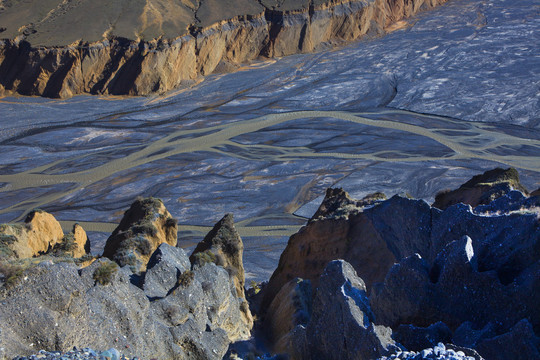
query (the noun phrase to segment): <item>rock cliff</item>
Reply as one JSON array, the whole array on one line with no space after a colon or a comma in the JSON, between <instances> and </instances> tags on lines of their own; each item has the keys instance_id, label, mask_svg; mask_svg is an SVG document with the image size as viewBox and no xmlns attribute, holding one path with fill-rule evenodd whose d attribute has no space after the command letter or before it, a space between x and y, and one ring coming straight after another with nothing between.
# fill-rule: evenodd
<instances>
[{"instance_id":1,"label":"rock cliff","mask_svg":"<svg viewBox=\"0 0 540 360\"><path fill-rule=\"evenodd\" d=\"M212 73L219 64L239 64L262 56L275 57L314 51L327 44L354 40L366 34L382 35L390 24L423 10L439 5L447 0L384 0L278 1L232 0L224 3L217 1L183 1L177 4L160 0L128 2L119 0L112 2L101 1L59 2L44 3L36 0L27 2L4 2L0 8L0 36L5 37L0 42L0 92L15 92L20 94L62 98L84 93L124 95L142 95L174 89L184 81Z\"/></svg>"}]
</instances>

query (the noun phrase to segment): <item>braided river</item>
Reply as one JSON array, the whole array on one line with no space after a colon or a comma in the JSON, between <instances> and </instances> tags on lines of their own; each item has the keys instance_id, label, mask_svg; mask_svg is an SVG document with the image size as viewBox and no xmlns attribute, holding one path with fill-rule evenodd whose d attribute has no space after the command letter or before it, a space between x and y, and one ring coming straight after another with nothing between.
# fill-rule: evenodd
<instances>
[{"instance_id":1,"label":"braided river","mask_svg":"<svg viewBox=\"0 0 540 360\"><path fill-rule=\"evenodd\" d=\"M94 253L99 253L107 237L136 196L161 197L171 214L179 219L179 244L191 249L225 213L232 212L245 245L244 260L248 279L268 279L290 235L296 232L316 210L327 187L341 187L357 198L380 190L388 196L399 194L422 198L430 202L438 191L459 186L475 174L496 167L517 167L523 184L532 191L540 187L540 2L531 0L450 0L446 5L397 24L394 31L382 38L373 38L313 54L302 54L279 59L255 61L233 73L212 75L167 94L149 97L117 97L79 96L65 100L23 97L0 98L0 222L20 222L31 209L40 208L52 213L66 229L77 221L88 231Z\"/></svg>"}]
</instances>

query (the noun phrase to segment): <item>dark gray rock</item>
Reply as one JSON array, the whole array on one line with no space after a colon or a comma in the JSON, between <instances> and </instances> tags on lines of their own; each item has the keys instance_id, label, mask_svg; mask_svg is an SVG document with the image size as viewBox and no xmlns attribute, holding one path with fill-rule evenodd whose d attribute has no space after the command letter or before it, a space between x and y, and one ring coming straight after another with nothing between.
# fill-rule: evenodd
<instances>
[{"instance_id":1,"label":"dark gray rock","mask_svg":"<svg viewBox=\"0 0 540 360\"><path fill-rule=\"evenodd\" d=\"M443 343L447 343L451 342L452 334L451 330L442 322L438 322L427 327L419 327L412 325L399 325L397 329L393 331L393 339L409 350L418 351L428 348L432 348L440 342Z\"/></svg>"},{"instance_id":2,"label":"dark gray rock","mask_svg":"<svg viewBox=\"0 0 540 360\"><path fill-rule=\"evenodd\" d=\"M391 337L391 329L377 325L373 322L374 318L366 293L365 283L357 276L352 266L343 260L337 260L329 263L321 276L318 288L313 301L313 308L310 320L304 330L302 326L295 328L296 334L292 337L299 341L306 341L295 344L301 353L299 358L352 359L372 359L393 352L398 349Z\"/></svg>"},{"instance_id":3,"label":"dark gray rock","mask_svg":"<svg viewBox=\"0 0 540 360\"><path fill-rule=\"evenodd\" d=\"M491 338L496 336L495 328L494 324L490 322L480 329L474 329L472 324L470 321L466 321L457 328L453 335L452 342L459 346L470 348L475 348L478 342L484 339Z\"/></svg>"},{"instance_id":4,"label":"dark gray rock","mask_svg":"<svg viewBox=\"0 0 540 360\"><path fill-rule=\"evenodd\" d=\"M478 342L477 349L480 354L487 359L492 360L514 359L518 360L535 359L540 359L540 339L536 336L530 323L527 319L523 319L516 324L510 331L504 334Z\"/></svg>"},{"instance_id":5,"label":"dark gray rock","mask_svg":"<svg viewBox=\"0 0 540 360\"><path fill-rule=\"evenodd\" d=\"M191 269L191 264L184 250L180 248L171 246L163 242L152 255L149 261L147 270L144 276L143 290L149 298L166 297L172 289L178 285L178 280L182 274Z\"/></svg>"},{"instance_id":6,"label":"dark gray rock","mask_svg":"<svg viewBox=\"0 0 540 360\"><path fill-rule=\"evenodd\" d=\"M487 171L482 174L475 176L456 190L437 193L433 206L441 209L445 209L458 203L470 204L473 208L479 205L488 204L494 200L514 190L518 190L528 195L527 189L519 182L519 175L516 169L512 168L505 169L498 168Z\"/></svg>"},{"instance_id":7,"label":"dark gray rock","mask_svg":"<svg viewBox=\"0 0 540 360\"><path fill-rule=\"evenodd\" d=\"M8 357L33 353L38 348L66 351L75 347L91 347L97 349L121 348L126 356L137 356L143 359L221 359L226 353L229 343L250 337L250 328L242 320L247 306L237 296L235 286L226 270L212 263L205 264L190 270L187 258L181 249L163 245L159 252L164 256L156 260L148 280L151 285L147 290L158 288L165 289L170 285L167 273L174 274L175 284L164 297L148 297L144 290L132 284L130 280L132 273L128 266L120 268L113 262L105 258L99 259L86 268L78 269L73 263L62 263L31 267L24 272L22 280L9 289L3 289L0 301L0 322L3 331L0 338L0 348L4 348ZM178 267L185 270L177 276Z\"/></svg>"}]
</instances>

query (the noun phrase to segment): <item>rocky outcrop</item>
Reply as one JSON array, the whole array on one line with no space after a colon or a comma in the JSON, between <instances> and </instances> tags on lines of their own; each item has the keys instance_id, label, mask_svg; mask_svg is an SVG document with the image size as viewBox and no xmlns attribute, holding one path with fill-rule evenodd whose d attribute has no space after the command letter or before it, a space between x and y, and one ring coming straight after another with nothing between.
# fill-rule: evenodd
<instances>
[{"instance_id":1,"label":"rocky outcrop","mask_svg":"<svg viewBox=\"0 0 540 360\"><path fill-rule=\"evenodd\" d=\"M213 262L227 270L236 290L236 295L242 303L242 308L247 310L243 312L244 317L243 321L250 329L253 325L253 321L245 295L244 287L245 281L245 276L243 264L243 243L234 226L233 218L233 214L227 214L221 219L207 235L196 247L190 257L190 260L194 266L200 266L207 262Z\"/></svg>"},{"instance_id":2,"label":"rocky outcrop","mask_svg":"<svg viewBox=\"0 0 540 360\"><path fill-rule=\"evenodd\" d=\"M15 258L21 259L34 257L48 253L54 253L78 258L90 252L90 243L83 228L77 224L74 225L72 232L64 235L64 233L59 222L50 214L41 210L34 210L27 215L24 224L6 224L0 225L0 257Z\"/></svg>"},{"instance_id":3,"label":"rocky outcrop","mask_svg":"<svg viewBox=\"0 0 540 360\"><path fill-rule=\"evenodd\" d=\"M309 320L305 325L297 325L286 337L286 353L290 355L292 359L313 359L317 358L332 359L374 359L400 350L391 337L391 329L374 324L375 319L371 310L363 281L357 277L355 272L351 265L344 261L340 260L330 262L326 267L319 281L319 286L314 295L312 309Z\"/></svg>"},{"instance_id":4,"label":"rocky outcrop","mask_svg":"<svg viewBox=\"0 0 540 360\"><path fill-rule=\"evenodd\" d=\"M127 15L120 11L117 20L122 26L113 26L109 23L99 32L100 28L111 15L108 5L106 15L95 14L92 26L79 26L65 32L64 25L73 23L60 16L52 24L49 15L42 19L29 19L17 21L17 17L28 12L0 8L0 18L10 27L3 34L12 36L0 42L0 91L15 92L25 95L38 95L50 97L67 97L82 93L142 95L171 90L187 80L212 73L220 64L238 64L263 56L281 56L317 50L322 45L338 41L352 41L366 34L382 34L387 26L396 21L440 4L447 0L379 0L361 1L353 0L298 2L294 1L282 2L246 0L238 0L230 6L223 6L218 2L205 1L192 5L178 4L180 8L170 9L170 3L148 4L148 8L140 9L135 8ZM71 3L75 10L63 9L64 3L50 13L53 19L59 14L66 16L72 11L80 11ZM124 17L141 12L140 17L134 17L131 24ZM93 11L103 8L95 5Z\"/></svg>"},{"instance_id":5,"label":"rocky outcrop","mask_svg":"<svg viewBox=\"0 0 540 360\"><path fill-rule=\"evenodd\" d=\"M223 359L230 342L249 338L252 324L245 322L246 312L251 317L245 301L238 297L235 285L226 269L211 262L191 264L184 251L163 242L152 255L140 282L140 287L133 284L133 274L129 266L120 267L114 262L105 257L80 270L74 263L62 262L54 264L48 260L26 269L19 275L19 280L9 287L3 286L0 280L0 323L1 330L0 347L7 357L33 353L38 349L65 351L77 347L89 346L95 349L119 348L126 356L150 359ZM141 206L134 206L125 218L137 218L137 210L141 210Z\"/></svg>"},{"instance_id":6,"label":"rocky outcrop","mask_svg":"<svg viewBox=\"0 0 540 360\"><path fill-rule=\"evenodd\" d=\"M498 198L512 190L517 190L527 194L527 189L519 182L519 175L516 169L512 168L505 169L497 168L496 169L487 171L481 175L477 175L457 189L444 191L437 194L433 206L443 210L454 204L461 203L468 204L474 207L491 203L494 199Z\"/></svg>"},{"instance_id":7,"label":"rocky outcrop","mask_svg":"<svg viewBox=\"0 0 540 360\"><path fill-rule=\"evenodd\" d=\"M291 237L277 268L266 287L261 311L267 324L284 323L275 310L282 308L291 313L300 308L290 304L296 290L289 279L298 276L315 283L312 312L305 316L307 323L299 323L284 336L277 330L280 345L295 358L302 358L311 351L315 354L324 353L325 344L338 344L339 349L347 348L349 344L341 344L348 329L347 325L332 324L330 333L325 322L316 325L315 317L342 319L344 315L332 312L333 303L325 302L320 314L316 314L316 299L327 290L326 275L329 271L320 265L335 258L347 259L360 277L364 274L371 281L354 280L361 284L357 286L351 278L330 297L335 300L349 294L346 290L353 283L356 305L361 308L365 318L378 326L385 326L394 342L408 351L420 351L421 356L413 352L406 356L400 351L396 358L430 358L440 343L450 344L457 351L468 350L459 358L535 358L539 349L540 312L537 305L540 301L540 229L539 212L540 198L514 190L490 192L491 202L474 207L461 203L450 206L443 211L421 201L395 196L388 200L367 203L351 199L343 190L327 190L327 196L317 213L300 232ZM484 183L494 172L488 172L466 183ZM318 337L312 342L308 342L310 325ZM356 312L348 308L346 317Z\"/></svg>"},{"instance_id":8,"label":"rocky outcrop","mask_svg":"<svg viewBox=\"0 0 540 360\"><path fill-rule=\"evenodd\" d=\"M137 199L125 213L119 225L113 232L107 241L104 249L103 256L115 261L121 266L130 266L133 272L140 272L145 270L150 257L160 244L165 243L175 247L177 243L177 222L166 209L161 199L149 198L144 199Z\"/></svg>"}]
</instances>

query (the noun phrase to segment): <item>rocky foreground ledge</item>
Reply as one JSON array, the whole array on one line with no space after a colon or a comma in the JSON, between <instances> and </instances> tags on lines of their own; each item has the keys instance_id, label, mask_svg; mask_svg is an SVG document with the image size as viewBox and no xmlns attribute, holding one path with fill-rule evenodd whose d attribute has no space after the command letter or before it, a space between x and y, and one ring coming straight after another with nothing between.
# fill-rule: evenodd
<instances>
[{"instance_id":1,"label":"rocky foreground ledge","mask_svg":"<svg viewBox=\"0 0 540 360\"><path fill-rule=\"evenodd\" d=\"M47 3L37 0L26 2L0 2L0 37L5 37L0 42L0 92L63 98L79 94L145 95L156 92L164 92L178 87L183 81L196 79L200 75L208 75L216 70L231 71L240 64L260 57L278 57L292 54L311 52L326 44L354 40L367 34L383 35L390 25L402 19L445 2L447 0L315 0L311 1L237 0L225 2L207 1L184 1L177 3L159 0L147 1L145 7L139 2L93 0L93 5L88 1Z\"/></svg>"},{"instance_id":2,"label":"rocky foreground ledge","mask_svg":"<svg viewBox=\"0 0 540 360\"><path fill-rule=\"evenodd\" d=\"M40 349L59 351L91 347L120 358L119 351L129 358L148 359L187 359L256 358L258 341L265 338L272 354L297 359L540 359L540 190L529 194L513 169L496 169L475 177L458 189L439 193L434 204L397 195L387 200L380 192L356 201L340 189L329 189L318 211L300 231L291 237L269 282L245 292L241 240L234 227L232 215L225 216L188 257L176 244L176 222L158 199L139 199L132 205L107 243L104 256L97 259L88 255L77 258L72 234L55 233L48 247L33 247L37 229L55 219L37 221L43 212L34 213L23 226L3 225L0 231L0 359L35 353ZM234 351L239 343L251 343L251 351ZM272 358L261 353L259 358Z\"/></svg>"}]
</instances>

